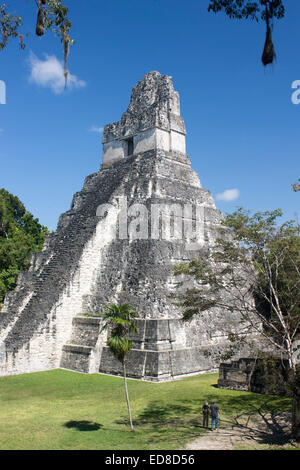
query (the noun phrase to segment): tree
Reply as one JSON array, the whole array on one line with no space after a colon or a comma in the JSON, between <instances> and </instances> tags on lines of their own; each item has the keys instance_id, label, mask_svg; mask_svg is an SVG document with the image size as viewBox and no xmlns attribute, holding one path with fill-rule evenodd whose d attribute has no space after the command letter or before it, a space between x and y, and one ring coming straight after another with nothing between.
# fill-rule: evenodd
<instances>
[{"instance_id":1,"label":"tree","mask_svg":"<svg viewBox=\"0 0 300 470\"><path fill-rule=\"evenodd\" d=\"M292 186L294 192L300 191L300 178L299 178L297 183L294 183Z\"/></svg>"},{"instance_id":2,"label":"tree","mask_svg":"<svg viewBox=\"0 0 300 470\"><path fill-rule=\"evenodd\" d=\"M243 321L247 324L271 345L273 349L287 357L290 383L297 381L298 373L295 350L296 341L300 332L300 245L299 228L294 221L288 221L277 227L277 220L282 214L281 210L258 212L252 215L241 208L226 216L220 231L220 237L211 251L203 254L201 258L175 266L175 273L186 275L197 281L197 286L178 295L179 303L183 309L183 320L188 321L196 314L200 314L213 307L220 307L225 311L238 311ZM300 406L299 395L292 393L294 416ZM300 439L300 419L294 420L293 435ZM237 339L245 341L246 336Z\"/></svg>"},{"instance_id":3,"label":"tree","mask_svg":"<svg viewBox=\"0 0 300 470\"><path fill-rule=\"evenodd\" d=\"M208 11L216 13L223 11L230 19L249 19L257 21L263 20L266 25L266 37L262 57L263 66L273 63L276 56L274 46L272 40L272 35L274 24L274 19L282 19L285 15L285 0L258 0L254 1L246 0L209 0ZM41 36L48 30L52 31L55 35L60 37L64 50L65 74L66 84L68 75L67 60L70 46L74 45L74 40L70 38L71 23L68 8L59 0L34 0L37 10L36 35ZM23 50L25 46L24 39L24 34L19 32L22 25L22 17L8 12L7 4L3 3L0 7L0 39L2 37L0 44L0 50L5 47L10 39L19 38L21 47Z\"/></svg>"},{"instance_id":4,"label":"tree","mask_svg":"<svg viewBox=\"0 0 300 470\"><path fill-rule=\"evenodd\" d=\"M18 198L4 189L0 189L0 306L3 301L7 291L14 289L20 271L25 271L29 268L31 254L42 250L46 235L49 233L47 227L42 226L24 206Z\"/></svg>"},{"instance_id":5,"label":"tree","mask_svg":"<svg viewBox=\"0 0 300 470\"><path fill-rule=\"evenodd\" d=\"M130 305L126 304L119 305L112 303L108 305L104 305L105 311L99 315L104 319L105 323L100 332L106 329L110 328L110 333L107 344L116 359L121 362L122 366L124 381L125 393L129 417L131 431L134 431L132 420L130 404L127 386L126 371L126 365L125 361L126 355L132 350L132 341L129 337L130 332L138 332L136 324L136 319L138 315Z\"/></svg>"},{"instance_id":6,"label":"tree","mask_svg":"<svg viewBox=\"0 0 300 470\"><path fill-rule=\"evenodd\" d=\"M274 19L282 19L285 15L285 8L283 0L259 0L255 1L243 0L211 0L207 11L211 11L215 13L222 11L230 18L237 19L249 19L257 21L261 20L266 23L266 36L265 43L262 55L262 62L264 66L273 63L276 56L272 38Z\"/></svg>"},{"instance_id":7,"label":"tree","mask_svg":"<svg viewBox=\"0 0 300 470\"><path fill-rule=\"evenodd\" d=\"M64 49L65 79L67 85L68 72L67 63L70 46L74 45L74 40L70 36L71 23L68 16L69 12L67 7L63 5L61 0L34 0L33 3L35 3L37 8L37 15L36 30L35 32L37 36L43 36L48 30L53 32L55 36L60 37ZM25 44L24 40L25 34L20 32L22 25L22 17L9 12L7 4L4 3L0 5L0 51L5 48L11 39L19 39L21 49L25 49Z\"/></svg>"}]
</instances>

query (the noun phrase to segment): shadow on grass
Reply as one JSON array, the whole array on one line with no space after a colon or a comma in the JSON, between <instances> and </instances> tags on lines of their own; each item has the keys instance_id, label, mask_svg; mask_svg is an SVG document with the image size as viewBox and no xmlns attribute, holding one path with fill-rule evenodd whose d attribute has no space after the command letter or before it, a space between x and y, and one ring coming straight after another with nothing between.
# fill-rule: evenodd
<instances>
[{"instance_id":1,"label":"shadow on grass","mask_svg":"<svg viewBox=\"0 0 300 470\"><path fill-rule=\"evenodd\" d=\"M147 404L134 419L134 427L154 432L156 436L164 436L175 439L190 436L192 440L194 435L199 435L208 430L202 427L202 407L205 401L215 400L220 410L220 423L222 428L240 428L248 436L259 444L275 444L282 445L288 442L290 438L290 434L287 428L279 417L289 409L289 400L281 397L243 393L236 396L229 395L212 391L203 398L173 403L163 403L157 399ZM126 419L115 421L119 424L127 424ZM255 421L251 421L254 416Z\"/></svg>"},{"instance_id":2,"label":"shadow on grass","mask_svg":"<svg viewBox=\"0 0 300 470\"><path fill-rule=\"evenodd\" d=\"M217 393L207 397L209 402L214 399L218 405L220 410L220 414L219 419L222 427L240 428L248 439L255 441L258 444L281 445L289 443L291 439L291 431L289 421L291 403L289 398L255 393L242 393L236 396L229 396Z\"/></svg>"},{"instance_id":3,"label":"shadow on grass","mask_svg":"<svg viewBox=\"0 0 300 470\"><path fill-rule=\"evenodd\" d=\"M175 404L165 405L156 401L150 403L140 414L137 423L143 425L146 423L150 423L153 425L157 425L159 426L163 424L169 425L179 421L178 419L187 415L191 413L191 406L188 404Z\"/></svg>"},{"instance_id":4,"label":"shadow on grass","mask_svg":"<svg viewBox=\"0 0 300 470\"><path fill-rule=\"evenodd\" d=\"M256 441L261 444L278 445L284 445L289 443L291 439L291 431L290 426L287 425L288 420L286 417L287 413L283 414L284 419L282 419L282 414L278 414L272 413L268 415L263 413L259 413L261 417L261 421L265 424L264 431L258 430L260 429L254 431L254 436ZM253 430L250 427L250 434Z\"/></svg>"},{"instance_id":5,"label":"shadow on grass","mask_svg":"<svg viewBox=\"0 0 300 470\"><path fill-rule=\"evenodd\" d=\"M158 432L165 432L166 428L183 428L187 427L189 428L199 426L199 422L195 417L195 407L193 403L186 402L183 404L164 404L158 401L151 401L140 413L135 419L133 423L135 427L143 427L148 426L148 429ZM116 421L117 424L126 424L126 419Z\"/></svg>"},{"instance_id":6,"label":"shadow on grass","mask_svg":"<svg viewBox=\"0 0 300 470\"><path fill-rule=\"evenodd\" d=\"M70 429L70 428L74 428L78 430L79 431L93 431L98 430L102 428L102 425L98 423L92 422L85 420L78 421L72 420L65 423L64 422L64 426Z\"/></svg>"}]
</instances>

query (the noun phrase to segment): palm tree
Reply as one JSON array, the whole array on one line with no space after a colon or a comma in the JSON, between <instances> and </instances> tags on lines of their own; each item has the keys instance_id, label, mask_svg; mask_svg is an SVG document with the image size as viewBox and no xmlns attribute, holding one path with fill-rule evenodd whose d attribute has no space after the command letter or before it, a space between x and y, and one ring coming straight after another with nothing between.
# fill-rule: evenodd
<instances>
[{"instance_id":1,"label":"palm tree","mask_svg":"<svg viewBox=\"0 0 300 470\"><path fill-rule=\"evenodd\" d=\"M100 332L106 329L110 328L110 335L107 341L107 344L114 356L121 362L123 371L125 393L131 429L131 431L135 431L132 422L131 411L128 393L126 377L126 369L125 358L132 348L132 340L128 339L131 332L138 332L138 329L136 325L136 318L138 317L138 313L128 304L122 304L120 305L113 303L104 306L105 311L99 315L104 319L105 323Z\"/></svg>"}]
</instances>

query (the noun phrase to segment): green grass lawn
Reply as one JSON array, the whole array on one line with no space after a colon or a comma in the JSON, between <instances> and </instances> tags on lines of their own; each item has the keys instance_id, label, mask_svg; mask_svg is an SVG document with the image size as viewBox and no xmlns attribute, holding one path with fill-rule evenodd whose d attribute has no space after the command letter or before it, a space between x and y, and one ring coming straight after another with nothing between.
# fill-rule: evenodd
<instances>
[{"instance_id":1,"label":"green grass lawn","mask_svg":"<svg viewBox=\"0 0 300 470\"><path fill-rule=\"evenodd\" d=\"M202 416L201 409L204 401L216 400L221 410L220 426L227 427L234 416L261 411L290 410L290 400L273 396L219 389L216 387L218 374L206 374L166 383L152 383L128 379L128 387L136 433L130 432L122 378L96 374L87 375L63 370L48 371L0 378L0 450L15 449L38 450L81 450L90 449L121 450L163 450L184 449L185 444L207 431L202 428Z\"/></svg>"}]
</instances>

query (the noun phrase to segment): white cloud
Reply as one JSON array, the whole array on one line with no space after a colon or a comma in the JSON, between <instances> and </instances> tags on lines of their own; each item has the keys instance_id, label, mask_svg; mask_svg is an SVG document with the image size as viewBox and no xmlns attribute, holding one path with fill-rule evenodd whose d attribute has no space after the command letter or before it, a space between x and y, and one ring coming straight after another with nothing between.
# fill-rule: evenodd
<instances>
[{"instance_id":1,"label":"white cloud","mask_svg":"<svg viewBox=\"0 0 300 470\"><path fill-rule=\"evenodd\" d=\"M227 190L226 190L222 193L217 194L216 196L216 200L227 201L231 201L235 200L239 197L240 193L241 192L237 189L229 189Z\"/></svg>"},{"instance_id":2,"label":"white cloud","mask_svg":"<svg viewBox=\"0 0 300 470\"><path fill-rule=\"evenodd\" d=\"M40 60L35 54L31 52L29 58L30 72L29 81L43 87L49 87L55 94L59 94L63 92L65 88L65 80L63 63L57 59L54 55L50 56L45 54L45 60ZM67 85L68 89L81 88L85 86L86 82L77 78L76 76L69 73Z\"/></svg>"},{"instance_id":3,"label":"white cloud","mask_svg":"<svg viewBox=\"0 0 300 470\"><path fill-rule=\"evenodd\" d=\"M99 126L94 125L89 129L89 133L90 132L102 133L104 128L103 127L99 127Z\"/></svg>"}]
</instances>

